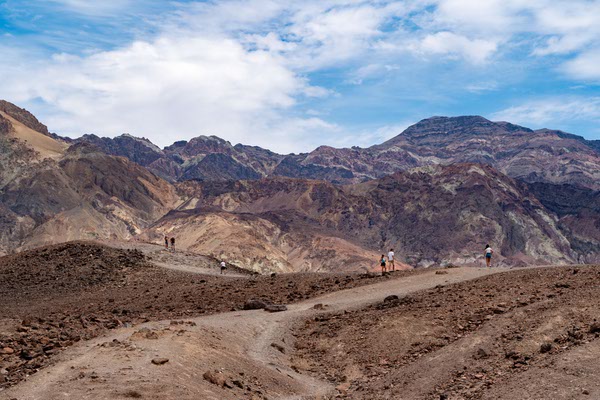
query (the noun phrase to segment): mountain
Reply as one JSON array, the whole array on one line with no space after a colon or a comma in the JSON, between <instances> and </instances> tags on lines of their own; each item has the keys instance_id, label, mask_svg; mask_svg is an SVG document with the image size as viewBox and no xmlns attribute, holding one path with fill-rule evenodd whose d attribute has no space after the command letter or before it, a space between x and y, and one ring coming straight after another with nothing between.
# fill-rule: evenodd
<instances>
[{"instance_id":1,"label":"mountain","mask_svg":"<svg viewBox=\"0 0 600 400\"><path fill-rule=\"evenodd\" d=\"M228 142L215 136L202 136L194 138L189 141L180 141L162 150L145 138L138 138L125 134L114 138L101 138L95 135L86 135L75 140L76 143L88 143L94 145L107 154L118 156L123 156L145 167L157 175L172 182L192 179L203 180L223 180L256 179L269 175L283 157L272 152L258 147L240 145L233 146Z\"/></svg>"},{"instance_id":2,"label":"mountain","mask_svg":"<svg viewBox=\"0 0 600 400\"><path fill-rule=\"evenodd\" d=\"M151 227L143 237L150 240L159 240L164 233L177 232L182 236L180 243L183 247L245 265L253 265L261 271L297 271L342 270L347 267L370 269L375 267L378 256L392 247L412 265L423 266L457 264L477 264L487 241L494 243L500 255L497 262L510 265L522 263L573 263L578 256L563 233L557 226L558 219L543 206L525 186L487 166L472 164L458 164L450 166L432 166L399 173L360 184L341 186L322 181L281 178L231 182L186 182L181 189L188 199L179 209L168 214Z\"/></svg>"},{"instance_id":3,"label":"mountain","mask_svg":"<svg viewBox=\"0 0 600 400\"><path fill-rule=\"evenodd\" d=\"M410 127L402 134L378 147L386 149L404 149L414 156L426 162L446 164L461 162L474 162L488 164L509 176L531 182L570 183L599 188L600 178L600 154L591 143L579 137L558 131L542 130L533 131L527 128L504 122L492 122L480 117L434 117L420 122Z\"/></svg>"},{"instance_id":4,"label":"mountain","mask_svg":"<svg viewBox=\"0 0 600 400\"><path fill-rule=\"evenodd\" d=\"M595 143L560 131L541 130L537 131L502 122L492 122L480 117L435 117L419 122L385 143L367 148L339 149L323 146L307 154L280 155L261 148L230 143L215 136L202 136L160 149L147 139L124 135L112 139L89 135L73 140L54 135L30 113L9 103L1 103L0 116L0 253L76 239L117 240L137 239L162 242L163 235L175 236L179 247L229 261L249 269L262 272L370 270L377 267L377 258L392 246L405 264L422 267L452 264L478 265L484 244L490 242L496 249L496 262L506 265L593 262L600 260L599 154Z\"/></svg>"},{"instance_id":5,"label":"mountain","mask_svg":"<svg viewBox=\"0 0 600 400\"><path fill-rule=\"evenodd\" d=\"M3 118L11 118L28 128L44 135L52 137L52 134L50 134L47 127L43 124L32 114L26 110L4 100L0 100L0 113Z\"/></svg>"},{"instance_id":6,"label":"mountain","mask_svg":"<svg viewBox=\"0 0 600 400\"><path fill-rule=\"evenodd\" d=\"M28 121L31 127L36 119L21 109L18 119L0 110L0 209L2 213L0 220L0 252L13 251L18 248L78 239L129 239L177 205L179 198L173 186L127 158L109 156L93 146L82 143L71 145L46 134L47 130L37 131L19 121Z\"/></svg>"},{"instance_id":7,"label":"mountain","mask_svg":"<svg viewBox=\"0 0 600 400\"><path fill-rule=\"evenodd\" d=\"M239 145L233 146L228 142L213 136L202 136L186 142L179 142L161 151L146 140L123 136L114 139L85 137L77 140L106 143L101 147L109 154L125 156L170 181L197 180L225 180L256 179L275 176L324 180L341 184L357 183L426 165L448 165L458 163L475 163L488 164L511 177L530 182L545 182L553 184L572 184L600 190L600 141L589 141L575 135L547 129L533 130L505 122L493 122L478 116L459 117L432 117L409 127L402 133L384 143L367 148L336 148L322 146L309 153L302 154L280 155L261 148ZM132 145L142 141L144 145Z\"/></svg>"}]
</instances>

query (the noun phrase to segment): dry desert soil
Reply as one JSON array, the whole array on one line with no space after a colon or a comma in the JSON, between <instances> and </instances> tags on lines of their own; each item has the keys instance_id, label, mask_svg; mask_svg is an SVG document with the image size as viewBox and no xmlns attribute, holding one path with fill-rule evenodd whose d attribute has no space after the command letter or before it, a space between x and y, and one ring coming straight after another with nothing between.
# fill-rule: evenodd
<instances>
[{"instance_id":1,"label":"dry desert soil","mask_svg":"<svg viewBox=\"0 0 600 400\"><path fill-rule=\"evenodd\" d=\"M9 399L333 399L600 399L600 387L597 383L600 323L599 298L600 267L586 266L519 269L456 268L400 271L383 277L372 274L301 274L254 276L232 269L226 277L218 276L217 260L189 253L167 253L158 246L134 243L117 248L95 243L78 242L46 247L0 258L0 400Z\"/></svg>"}]
</instances>

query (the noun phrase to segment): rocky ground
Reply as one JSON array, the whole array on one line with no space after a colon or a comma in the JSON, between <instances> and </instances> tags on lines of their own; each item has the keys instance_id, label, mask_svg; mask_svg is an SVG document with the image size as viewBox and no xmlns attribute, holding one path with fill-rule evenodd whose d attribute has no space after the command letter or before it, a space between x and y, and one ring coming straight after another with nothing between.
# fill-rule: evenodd
<instances>
[{"instance_id":1,"label":"rocky ground","mask_svg":"<svg viewBox=\"0 0 600 400\"><path fill-rule=\"evenodd\" d=\"M333 291L360 286L389 279L369 274L300 274L236 277L207 275L157 267L145 252L133 249L117 249L89 242L73 242L39 249L0 258L0 389L14 385L27 376L52 363L54 356L75 343L96 337L110 329L130 326L145 321L187 317L242 309L248 299L261 298L277 304L291 303ZM157 256L161 264L166 262L167 253ZM178 262L183 263L185 256L176 255ZM395 278L412 272L398 272Z\"/></svg>"},{"instance_id":2,"label":"rocky ground","mask_svg":"<svg viewBox=\"0 0 600 400\"><path fill-rule=\"evenodd\" d=\"M595 361L600 353L600 296L600 266L587 266L518 270L484 277L476 280L428 290L405 296L392 297L361 310L323 314L305 322L297 332L296 352L292 360L298 368L336 384L341 398L365 399L559 399L600 398L600 385L596 379L600 369ZM439 270L440 275L452 270Z\"/></svg>"}]
</instances>

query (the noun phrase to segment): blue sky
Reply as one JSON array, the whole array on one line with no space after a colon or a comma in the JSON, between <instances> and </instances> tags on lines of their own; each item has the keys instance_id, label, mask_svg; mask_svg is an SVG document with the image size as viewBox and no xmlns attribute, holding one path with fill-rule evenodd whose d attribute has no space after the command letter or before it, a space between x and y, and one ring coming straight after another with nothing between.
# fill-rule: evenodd
<instances>
[{"instance_id":1,"label":"blue sky","mask_svg":"<svg viewBox=\"0 0 600 400\"><path fill-rule=\"evenodd\" d=\"M89 1L79 0L0 0L0 78L0 97L29 109L58 134L77 136L90 132L109 137L125 133L148 137L161 146L203 134L214 134L236 143L254 144L282 152L308 151L321 144L336 146L367 146L384 141L418 120L435 115L482 115L493 120L506 120L533 128L559 129L600 140L600 1L482 0L307 0L300 2L269 0L196 1L121 0Z\"/></svg>"}]
</instances>

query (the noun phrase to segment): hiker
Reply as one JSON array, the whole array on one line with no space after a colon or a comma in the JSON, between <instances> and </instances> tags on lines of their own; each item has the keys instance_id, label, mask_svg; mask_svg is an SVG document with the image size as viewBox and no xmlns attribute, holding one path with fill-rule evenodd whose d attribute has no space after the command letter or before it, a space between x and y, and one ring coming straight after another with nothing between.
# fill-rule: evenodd
<instances>
[{"instance_id":1,"label":"hiker","mask_svg":"<svg viewBox=\"0 0 600 400\"><path fill-rule=\"evenodd\" d=\"M395 271L394 252L392 247L388 253L388 261L390 266L390 270L393 271Z\"/></svg>"},{"instance_id":2,"label":"hiker","mask_svg":"<svg viewBox=\"0 0 600 400\"><path fill-rule=\"evenodd\" d=\"M386 262L385 255L382 254L381 256L380 263L382 271L382 275L385 275L386 273Z\"/></svg>"},{"instance_id":3,"label":"hiker","mask_svg":"<svg viewBox=\"0 0 600 400\"><path fill-rule=\"evenodd\" d=\"M171 251L175 252L175 238L173 237L171 237L170 241L171 247Z\"/></svg>"},{"instance_id":4,"label":"hiker","mask_svg":"<svg viewBox=\"0 0 600 400\"><path fill-rule=\"evenodd\" d=\"M487 267L491 268L491 260L493 252L493 251L489 244L487 244L485 248L485 253L484 251L485 256L486 264Z\"/></svg>"},{"instance_id":5,"label":"hiker","mask_svg":"<svg viewBox=\"0 0 600 400\"><path fill-rule=\"evenodd\" d=\"M221 261L220 266L220 270L221 272L219 273L223 274L225 273L227 268L226 263L225 261Z\"/></svg>"},{"instance_id":6,"label":"hiker","mask_svg":"<svg viewBox=\"0 0 600 400\"><path fill-rule=\"evenodd\" d=\"M165 234L164 240L165 244L165 248L168 250L169 246L169 240L167 236Z\"/></svg>"}]
</instances>

